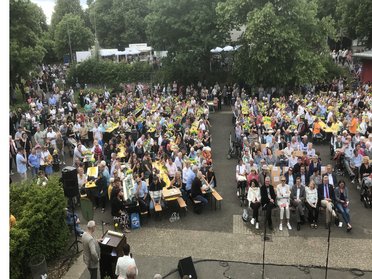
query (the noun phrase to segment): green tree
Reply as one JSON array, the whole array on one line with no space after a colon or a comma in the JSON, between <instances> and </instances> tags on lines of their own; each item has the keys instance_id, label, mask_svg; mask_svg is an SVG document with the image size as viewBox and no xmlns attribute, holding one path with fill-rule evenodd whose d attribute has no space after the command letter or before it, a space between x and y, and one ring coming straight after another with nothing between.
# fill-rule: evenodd
<instances>
[{"instance_id":1,"label":"green tree","mask_svg":"<svg viewBox=\"0 0 372 279\"><path fill-rule=\"evenodd\" d=\"M94 37L92 33L89 28L85 27L84 22L81 17L71 14L66 14L58 24L55 31L55 38L56 52L59 57L61 57L65 54L70 53L70 42L71 46L72 53L75 53L77 51L90 49L94 42Z\"/></svg>"},{"instance_id":2,"label":"green tree","mask_svg":"<svg viewBox=\"0 0 372 279\"><path fill-rule=\"evenodd\" d=\"M45 52L41 38L47 27L46 23L46 19L44 14L40 7L28 0L10 0L10 36L9 40L10 50L10 81L11 87L10 94L13 94L17 83L20 84L22 78L27 78L30 71L38 64L42 62Z\"/></svg>"},{"instance_id":3,"label":"green tree","mask_svg":"<svg viewBox=\"0 0 372 279\"><path fill-rule=\"evenodd\" d=\"M318 19L317 15L317 2L304 0L288 0L286 1L267 2L262 8L256 8L247 14L246 30L242 40L243 47L239 49L234 67L235 73L241 78L253 84L276 85L286 85L291 86L308 83L321 78L325 75L324 56L328 55L327 44L327 36L333 36L333 21L329 18Z\"/></svg>"},{"instance_id":4,"label":"green tree","mask_svg":"<svg viewBox=\"0 0 372 279\"><path fill-rule=\"evenodd\" d=\"M51 22L52 29L54 29L63 18L66 14L72 14L80 16L83 16L83 11L79 0L56 0L56 4L54 8L54 11L52 15Z\"/></svg>"},{"instance_id":5,"label":"green tree","mask_svg":"<svg viewBox=\"0 0 372 279\"><path fill-rule=\"evenodd\" d=\"M197 75L199 73L205 73L209 70L210 50L224 43L224 37L217 27L216 4L217 6L217 0L182 0L178 1L158 0L153 0L150 7L152 12L146 17L147 27L147 34L152 46L157 49L168 50L168 58L165 62L165 67L173 67L178 74L178 79L186 80L191 77L189 74Z\"/></svg>"},{"instance_id":6,"label":"green tree","mask_svg":"<svg viewBox=\"0 0 372 279\"><path fill-rule=\"evenodd\" d=\"M346 0L342 1L339 1L338 9L337 10L341 15L341 23L344 28L346 28L347 32L351 39L358 39L365 42L367 47L371 48L372 46L372 0Z\"/></svg>"},{"instance_id":7,"label":"green tree","mask_svg":"<svg viewBox=\"0 0 372 279\"><path fill-rule=\"evenodd\" d=\"M148 6L149 0L139 0L135 1L129 0L97 0L89 5L89 12L92 29L97 31L97 36L101 46L107 48L118 48L123 49L131 43L142 43L147 42L145 30L146 30L146 24L144 20L145 16L150 12Z\"/></svg>"}]
</instances>

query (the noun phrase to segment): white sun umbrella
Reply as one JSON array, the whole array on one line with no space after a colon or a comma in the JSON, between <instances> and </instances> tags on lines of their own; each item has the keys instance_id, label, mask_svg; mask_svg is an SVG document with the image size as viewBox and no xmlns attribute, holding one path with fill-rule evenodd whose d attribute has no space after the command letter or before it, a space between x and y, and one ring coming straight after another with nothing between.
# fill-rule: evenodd
<instances>
[{"instance_id":1,"label":"white sun umbrella","mask_svg":"<svg viewBox=\"0 0 372 279\"><path fill-rule=\"evenodd\" d=\"M233 51L234 49L232 46L228 45L229 46L225 46L223 49L223 51L230 52L228 51Z\"/></svg>"},{"instance_id":2,"label":"white sun umbrella","mask_svg":"<svg viewBox=\"0 0 372 279\"><path fill-rule=\"evenodd\" d=\"M213 53L217 53L219 52L215 49L211 49L210 52Z\"/></svg>"},{"instance_id":3,"label":"white sun umbrella","mask_svg":"<svg viewBox=\"0 0 372 279\"><path fill-rule=\"evenodd\" d=\"M234 50L236 50L240 48L242 46L240 45L236 45L234 48Z\"/></svg>"}]
</instances>

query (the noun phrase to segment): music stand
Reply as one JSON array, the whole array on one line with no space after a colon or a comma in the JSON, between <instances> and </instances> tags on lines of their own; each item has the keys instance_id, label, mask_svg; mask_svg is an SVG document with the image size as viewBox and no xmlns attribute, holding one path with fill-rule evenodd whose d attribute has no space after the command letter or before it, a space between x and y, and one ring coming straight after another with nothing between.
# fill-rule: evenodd
<instances>
[{"instance_id":1,"label":"music stand","mask_svg":"<svg viewBox=\"0 0 372 279\"><path fill-rule=\"evenodd\" d=\"M71 198L70 196L69 201L72 210L73 220L73 228L75 236L75 238L74 242L70 245L69 250L74 246L76 247L76 254L80 253L82 251L79 251L79 247L78 243L82 243L77 237L76 227L75 212L75 207L72 196Z\"/></svg>"}]
</instances>

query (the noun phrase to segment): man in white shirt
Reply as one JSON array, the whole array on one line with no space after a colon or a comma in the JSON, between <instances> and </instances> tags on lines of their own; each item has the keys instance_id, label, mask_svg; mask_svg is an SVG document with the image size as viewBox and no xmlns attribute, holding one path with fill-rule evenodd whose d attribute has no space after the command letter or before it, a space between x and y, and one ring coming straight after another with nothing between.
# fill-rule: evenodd
<instances>
[{"instance_id":1,"label":"man in white shirt","mask_svg":"<svg viewBox=\"0 0 372 279\"><path fill-rule=\"evenodd\" d=\"M56 134L51 127L48 127L48 131L46 136L49 140L52 146L53 145L55 149L56 147Z\"/></svg>"},{"instance_id":2,"label":"man in white shirt","mask_svg":"<svg viewBox=\"0 0 372 279\"><path fill-rule=\"evenodd\" d=\"M135 266L136 268L136 273L138 276L138 269L136 266L135 260L132 257L130 253L130 248L129 244L124 244L123 249L124 255L123 257L119 257L117 261L115 274L123 278L127 278L126 275L127 271L129 266Z\"/></svg>"}]
</instances>

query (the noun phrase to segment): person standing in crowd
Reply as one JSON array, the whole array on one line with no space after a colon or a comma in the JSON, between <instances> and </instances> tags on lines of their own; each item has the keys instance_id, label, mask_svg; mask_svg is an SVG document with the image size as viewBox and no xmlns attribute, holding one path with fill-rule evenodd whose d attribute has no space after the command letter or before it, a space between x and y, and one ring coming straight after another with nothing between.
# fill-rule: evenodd
<instances>
[{"instance_id":1,"label":"person standing in crowd","mask_svg":"<svg viewBox=\"0 0 372 279\"><path fill-rule=\"evenodd\" d=\"M94 234L96 226L95 221L92 220L88 222L87 227L87 231L86 231L82 234L83 256L84 263L85 263L89 271L91 279L97 279L98 277L98 271L100 256L100 248L98 242L95 238L93 234Z\"/></svg>"},{"instance_id":2,"label":"person standing in crowd","mask_svg":"<svg viewBox=\"0 0 372 279\"><path fill-rule=\"evenodd\" d=\"M130 251L130 245L126 243L125 245L124 243L123 250L124 256L118 258L116 266L116 269L115 274L124 278L128 278L126 276L128 269L129 266L133 266L136 267L135 270L135 275L138 275L138 269L137 269L135 260L133 259L131 254Z\"/></svg>"},{"instance_id":3,"label":"person standing in crowd","mask_svg":"<svg viewBox=\"0 0 372 279\"><path fill-rule=\"evenodd\" d=\"M16 164L17 149L16 144L12 137L13 136L9 136L9 163L10 175L12 175L14 174L12 170L13 162L13 160Z\"/></svg>"},{"instance_id":4,"label":"person standing in crowd","mask_svg":"<svg viewBox=\"0 0 372 279\"><path fill-rule=\"evenodd\" d=\"M35 148L32 148L31 154L28 157L28 165L30 166L31 170L31 174L33 178L38 174L40 166L40 155L36 154L36 152Z\"/></svg>"},{"instance_id":5,"label":"person standing in crowd","mask_svg":"<svg viewBox=\"0 0 372 279\"><path fill-rule=\"evenodd\" d=\"M25 153L23 148L21 147L19 147L17 151L16 159L17 171L21 178L21 180L27 180L27 161L25 157Z\"/></svg>"}]
</instances>

